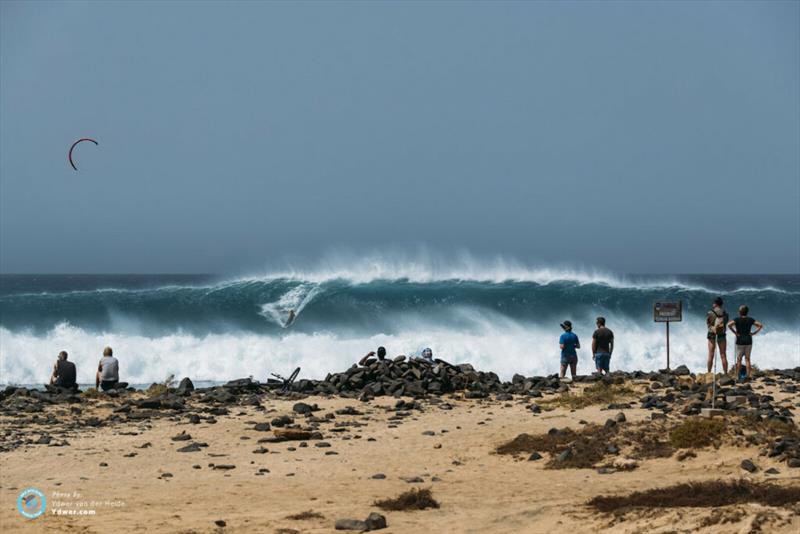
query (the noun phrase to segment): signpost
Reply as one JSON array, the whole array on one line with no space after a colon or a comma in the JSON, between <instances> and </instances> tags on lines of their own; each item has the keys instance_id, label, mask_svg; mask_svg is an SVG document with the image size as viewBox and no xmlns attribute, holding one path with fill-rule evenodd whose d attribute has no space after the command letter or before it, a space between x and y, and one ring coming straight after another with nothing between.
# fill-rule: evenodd
<instances>
[{"instance_id":1,"label":"signpost","mask_svg":"<svg viewBox=\"0 0 800 534\"><path fill-rule=\"evenodd\" d=\"M654 305L654 322L666 322L666 342L667 362L666 369L670 370L669 326L670 322L680 322L682 319L682 301L678 300L679 301L672 301L656 302Z\"/></svg>"}]
</instances>

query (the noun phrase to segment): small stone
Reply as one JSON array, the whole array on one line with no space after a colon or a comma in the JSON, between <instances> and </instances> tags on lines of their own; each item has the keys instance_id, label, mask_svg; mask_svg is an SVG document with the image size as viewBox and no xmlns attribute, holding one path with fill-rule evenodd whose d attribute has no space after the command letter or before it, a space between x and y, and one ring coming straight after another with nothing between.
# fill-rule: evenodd
<instances>
[{"instance_id":1,"label":"small stone","mask_svg":"<svg viewBox=\"0 0 800 534\"><path fill-rule=\"evenodd\" d=\"M624 413L623 412L619 412L615 417L615 421L618 423L626 422L626 417Z\"/></svg>"},{"instance_id":2,"label":"small stone","mask_svg":"<svg viewBox=\"0 0 800 534\"><path fill-rule=\"evenodd\" d=\"M186 433L187 432L183 431L181 433L171 438L172 441L187 441L191 439L191 435Z\"/></svg>"},{"instance_id":3,"label":"small stone","mask_svg":"<svg viewBox=\"0 0 800 534\"><path fill-rule=\"evenodd\" d=\"M788 467L791 468L796 468L800 467L800 458L789 458L787 462Z\"/></svg>"},{"instance_id":4,"label":"small stone","mask_svg":"<svg viewBox=\"0 0 800 534\"><path fill-rule=\"evenodd\" d=\"M221 528L226 526L226 521L219 519L221 520L215 520L214 523L216 526Z\"/></svg>"},{"instance_id":5,"label":"small stone","mask_svg":"<svg viewBox=\"0 0 800 534\"><path fill-rule=\"evenodd\" d=\"M230 470L235 469L236 466L232 464L216 464L218 465L214 465L213 469L218 470Z\"/></svg>"},{"instance_id":6,"label":"small stone","mask_svg":"<svg viewBox=\"0 0 800 534\"><path fill-rule=\"evenodd\" d=\"M542 455L541 454L537 452L533 452L528 458L528 461L536 461L541 459L542 457Z\"/></svg>"},{"instance_id":7,"label":"small stone","mask_svg":"<svg viewBox=\"0 0 800 534\"><path fill-rule=\"evenodd\" d=\"M605 467L605 466L597 469L598 474L612 474L616 472L616 469L615 469L611 467Z\"/></svg>"},{"instance_id":8,"label":"small stone","mask_svg":"<svg viewBox=\"0 0 800 534\"><path fill-rule=\"evenodd\" d=\"M262 422L260 423L256 423L253 429L253 430L261 432L269 431L271 428L270 424L266 422Z\"/></svg>"},{"instance_id":9,"label":"small stone","mask_svg":"<svg viewBox=\"0 0 800 534\"><path fill-rule=\"evenodd\" d=\"M749 459L746 459L741 462L740 467L746 471L753 473L758 470L757 466Z\"/></svg>"},{"instance_id":10,"label":"small stone","mask_svg":"<svg viewBox=\"0 0 800 534\"><path fill-rule=\"evenodd\" d=\"M349 519L340 519L335 522L335 530L342 530L367 531L368 529L367 525L363 520Z\"/></svg>"},{"instance_id":11,"label":"small stone","mask_svg":"<svg viewBox=\"0 0 800 534\"><path fill-rule=\"evenodd\" d=\"M560 462L564 462L568 460L572 457L573 453L572 448L568 448L563 451L557 456L557 461Z\"/></svg>"},{"instance_id":12,"label":"small stone","mask_svg":"<svg viewBox=\"0 0 800 534\"><path fill-rule=\"evenodd\" d=\"M377 473L371 476L373 477L370 478L375 479L382 480L386 478L386 475L382 473Z\"/></svg>"},{"instance_id":13,"label":"small stone","mask_svg":"<svg viewBox=\"0 0 800 534\"><path fill-rule=\"evenodd\" d=\"M368 530L378 530L386 528L387 524L385 516L374 512L369 514L369 515L364 522L366 525Z\"/></svg>"},{"instance_id":14,"label":"small stone","mask_svg":"<svg viewBox=\"0 0 800 534\"><path fill-rule=\"evenodd\" d=\"M780 471L773 467L764 471L765 474L772 475L776 475L780 473Z\"/></svg>"}]
</instances>

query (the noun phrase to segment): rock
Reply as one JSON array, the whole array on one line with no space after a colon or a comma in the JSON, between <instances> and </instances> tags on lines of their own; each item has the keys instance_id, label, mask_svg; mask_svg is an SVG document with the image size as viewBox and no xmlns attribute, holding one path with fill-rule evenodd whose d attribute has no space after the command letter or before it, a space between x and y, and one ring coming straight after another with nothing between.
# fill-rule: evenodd
<instances>
[{"instance_id":1,"label":"rock","mask_svg":"<svg viewBox=\"0 0 800 534\"><path fill-rule=\"evenodd\" d=\"M421 477L417 476L413 477L401 477L401 479L408 483L423 483L424 481Z\"/></svg>"},{"instance_id":2,"label":"rock","mask_svg":"<svg viewBox=\"0 0 800 534\"><path fill-rule=\"evenodd\" d=\"M677 453L676 458L679 461L684 461L689 458L696 458L697 454L692 450L684 450Z\"/></svg>"},{"instance_id":3,"label":"rock","mask_svg":"<svg viewBox=\"0 0 800 534\"><path fill-rule=\"evenodd\" d=\"M780 471L773 467L764 471L765 474L774 475L776 475L780 473Z\"/></svg>"},{"instance_id":4,"label":"rock","mask_svg":"<svg viewBox=\"0 0 800 534\"><path fill-rule=\"evenodd\" d=\"M382 473L377 473L371 476L373 477L370 478L375 479L382 480L386 478L386 475Z\"/></svg>"},{"instance_id":5,"label":"rock","mask_svg":"<svg viewBox=\"0 0 800 534\"><path fill-rule=\"evenodd\" d=\"M335 530L342 530L367 531L368 527L365 522L361 520L351 519L340 519L335 522Z\"/></svg>"},{"instance_id":6,"label":"rock","mask_svg":"<svg viewBox=\"0 0 800 534\"><path fill-rule=\"evenodd\" d=\"M236 466L232 464L218 464L214 465L213 469L218 470L230 470L235 469Z\"/></svg>"},{"instance_id":7,"label":"rock","mask_svg":"<svg viewBox=\"0 0 800 534\"><path fill-rule=\"evenodd\" d=\"M311 413L319 409L316 404L313 406L303 402L299 402L293 405L293 412L303 415Z\"/></svg>"},{"instance_id":8,"label":"rock","mask_svg":"<svg viewBox=\"0 0 800 534\"><path fill-rule=\"evenodd\" d=\"M265 422L259 422L261 423L256 423L253 429L253 430L261 432L267 431L271 430L271 426L269 423Z\"/></svg>"},{"instance_id":9,"label":"rock","mask_svg":"<svg viewBox=\"0 0 800 534\"><path fill-rule=\"evenodd\" d=\"M618 423L626 422L626 417L624 413L623 412L619 412L615 417L615 421Z\"/></svg>"},{"instance_id":10,"label":"rock","mask_svg":"<svg viewBox=\"0 0 800 534\"><path fill-rule=\"evenodd\" d=\"M632 470L638 467L638 463L636 460L623 458L616 458L613 463L613 467L619 470Z\"/></svg>"},{"instance_id":11,"label":"rock","mask_svg":"<svg viewBox=\"0 0 800 534\"><path fill-rule=\"evenodd\" d=\"M216 526L221 528L226 526L226 521L219 519L221 520L215 520L214 523ZM185 379L183 380L189 380L187 379L189 378Z\"/></svg>"},{"instance_id":12,"label":"rock","mask_svg":"<svg viewBox=\"0 0 800 534\"><path fill-rule=\"evenodd\" d=\"M528 458L528 461L534 461L538 460L542 458L542 456L541 454L537 452L533 452Z\"/></svg>"},{"instance_id":13,"label":"rock","mask_svg":"<svg viewBox=\"0 0 800 534\"><path fill-rule=\"evenodd\" d=\"M177 448L177 452L187 453L190 452L199 452L201 449L201 444L195 442L185 446L178 449Z\"/></svg>"},{"instance_id":14,"label":"rock","mask_svg":"<svg viewBox=\"0 0 800 534\"><path fill-rule=\"evenodd\" d=\"M556 458L558 462L563 462L568 460L572 457L573 453L572 449L569 446L568 448L561 452Z\"/></svg>"},{"instance_id":15,"label":"rock","mask_svg":"<svg viewBox=\"0 0 800 534\"><path fill-rule=\"evenodd\" d=\"M800 458L789 458L787 462L788 467L791 468L796 468L800 467Z\"/></svg>"},{"instance_id":16,"label":"rock","mask_svg":"<svg viewBox=\"0 0 800 534\"><path fill-rule=\"evenodd\" d=\"M687 376L691 374L690 371L686 365L680 365L679 367L675 368L672 372L672 374L679 376Z\"/></svg>"},{"instance_id":17,"label":"rock","mask_svg":"<svg viewBox=\"0 0 800 534\"><path fill-rule=\"evenodd\" d=\"M598 474L612 474L616 472L616 469L615 469L611 467L604 466L597 469Z\"/></svg>"},{"instance_id":18,"label":"rock","mask_svg":"<svg viewBox=\"0 0 800 534\"><path fill-rule=\"evenodd\" d=\"M286 415L284 415L273 419L271 422L272 426L279 427L283 427L290 424L294 423L294 419Z\"/></svg>"},{"instance_id":19,"label":"rock","mask_svg":"<svg viewBox=\"0 0 800 534\"><path fill-rule=\"evenodd\" d=\"M171 438L172 441L187 441L191 439L191 435L186 433L187 432L183 431L181 433Z\"/></svg>"},{"instance_id":20,"label":"rock","mask_svg":"<svg viewBox=\"0 0 800 534\"><path fill-rule=\"evenodd\" d=\"M746 471L753 473L757 471L758 469L756 465L749 459L746 459L741 462L740 467Z\"/></svg>"},{"instance_id":21,"label":"rock","mask_svg":"<svg viewBox=\"0 0 800 534\"><path fill-rule=\"evenodd\" d=\"M385 516L374 512L369 514L365 521L364 521L369 531L378 530L386 528L387 524Z\"/></svg>"},{"instance_id":22,"label":"rock","mask_svg":"<svg viewBox=\"0 0 800 534\"><path fill-rule=\"evenodd\" d=\"M184 377L179 384L176 392L180 395L186 395L195 390L194 386L192 382L188 377Z\"/></svg>"},{"instance_id":23,"label":"rock","mask_svg":"<svg viewBox=\"0 0 800 534\"><path fill-rule=\"evenodd\" d=\"M264 454L270 451L267 449L263 447L259 447L258 449L253 450L253 453L256 454Z\"/></svg>"}]
</instances>

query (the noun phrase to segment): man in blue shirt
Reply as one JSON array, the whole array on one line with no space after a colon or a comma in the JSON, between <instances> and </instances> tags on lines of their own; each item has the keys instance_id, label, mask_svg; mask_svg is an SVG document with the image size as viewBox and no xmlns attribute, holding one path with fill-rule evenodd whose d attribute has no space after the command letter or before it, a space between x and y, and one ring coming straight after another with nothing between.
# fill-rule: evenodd
<instances>
[{"instance_id":1,"label":"man in blue shirt","mask_svg":"<svg viewBox=\"0 0 800 534\"><path fill-rule=\"evenodd\" d=\"M561 355L560 378L562 379L565 377L567 366L569 366L572 378L573 380L576 375L576 370L578 358L576 350L580 348L580 343L577 335L572 332L572 323L568 320L566 320L560 325L565 332L560 336L559 343L561 350Z\"/></svg>"}]
</instances>

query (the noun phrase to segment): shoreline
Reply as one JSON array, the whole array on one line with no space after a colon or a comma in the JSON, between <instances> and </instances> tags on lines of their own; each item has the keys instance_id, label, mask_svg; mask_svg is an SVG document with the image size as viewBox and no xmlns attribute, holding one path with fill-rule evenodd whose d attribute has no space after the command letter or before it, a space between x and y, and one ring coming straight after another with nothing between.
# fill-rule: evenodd
<instances>
[{"instance_id":1,"label":"shoreline","mask_svg":"<svg viewBox=\"0 0 800 534\"><path fill-rule=\"evenodd\" d=\"M385 516L389 532L538 532L554 530L636 532L644 528L667 533L679 522L688 530L708 532L753 531L795 532L800 525L798 506L737 503L711 507L630 508L604 513L589 503L598 496L618 496L685 483L754 483L767 492L800 490L800 435L793 418L800 404L800 369L759 371L750 383L719 385L718 396L724 415L711 420L699 416L708 387L700 374L618 372L605 380L590 377L568 384L549 377L520 377L503 384L494 374L461 368L448 370L474 378L465 387L435 394L361 395L385 377L374 368L372 381L354 391L343 385L343 394L280 393L277 387L244 379L209 388L157 386L151 390L57 396L19 389L0 395L0 474L0 521L7 532L71 531L98 532L114 529L162 532L333 532L338 519L360 521L373 512ZM387 512L374 503L417 488L429 489L439 508ZM39 488L51 502L49 513L34 520L22 519L16 508L16 498L27 487ZM685 426L702 420L721 423L720 433L707 443L674 441ZM346 384L358 373L369 376L369 365L331 375L324 387ZM80 510L85 501L93 504L94 516L53 515L52 503L58 502L59 510ZM400 365L410 384L419 381L412 365ZM319 384L297 382L298 388L318 388Z\"/></svg>"}]
</instances>

